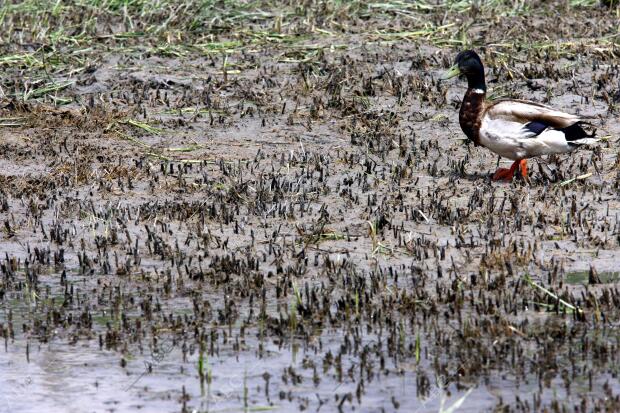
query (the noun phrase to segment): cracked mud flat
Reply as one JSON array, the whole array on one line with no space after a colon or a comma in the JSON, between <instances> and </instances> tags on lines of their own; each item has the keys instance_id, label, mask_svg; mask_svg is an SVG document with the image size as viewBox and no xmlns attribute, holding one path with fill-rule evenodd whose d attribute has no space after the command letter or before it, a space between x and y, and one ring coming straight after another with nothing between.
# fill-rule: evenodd
<instances>
[{"instance_id":1,"label":"cracked mud flat","mask_svg":"<svg viewBox=\"0 0 620 413\"><path fill-rule=\"evenodd\" d=\"M620 408L618 370L620 237L619 82L616 9L548 5L534 9L502 14L496 8L418 9L394 2L391 7L348 9L330 2L298 11L290 3L281 12L265 3L245 27L216 28L186 44L155 36L130 37L118 12L103 14L111 25L97 27L92 50L84 51L73 43L35 50L13 30L3 49L4 56L86 53L76 73L69 58L50 73L56 83L72 83L50 93L34 92L40 67L3 63L0 145L0 339L0 411L353 411L396 411L433 412L462 400L458 412L503 411L616 411ZM481 51L492 96L526 98L592 117L604 141L591 150L531 161L531 182L496 183L489 180L499 161L493 153L467 145L458 125L458 107L466 84L461 81L438 85L439 74L448 67L463 43ZM419 34L420 18L436 28Z\"/></svg>"}]
</instances>

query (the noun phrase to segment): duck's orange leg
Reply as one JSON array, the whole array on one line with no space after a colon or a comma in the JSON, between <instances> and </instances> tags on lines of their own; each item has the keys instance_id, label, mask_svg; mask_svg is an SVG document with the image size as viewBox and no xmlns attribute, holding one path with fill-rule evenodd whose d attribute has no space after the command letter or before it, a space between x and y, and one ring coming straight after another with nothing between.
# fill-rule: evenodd
<instances>
[{"instance_id":1,"label":"duck's orange leg","mask_svg":"<svg viewBox=\"0 0 620 413\"><path fill-rule=\"evenodd\" d=\"M523 178L527 180L528 178L528 172L527 161L524 159L519 162L520 166L521 174Z\"/></svg>"},{"instance_id":2,"label":"duck's orange leg","mask_svg":"<svg viewBox=\"0 0 620 413\"><path fill-rule=\"evenodd\" d=\"M520 166L522 176L527 179L527 163L525 159L521 160L518 160L513 163L509 169L503 168L499 168L495 173L492 178L494 180L502 180L511 181L518 166Z\"/></svg>"}]
</instances>

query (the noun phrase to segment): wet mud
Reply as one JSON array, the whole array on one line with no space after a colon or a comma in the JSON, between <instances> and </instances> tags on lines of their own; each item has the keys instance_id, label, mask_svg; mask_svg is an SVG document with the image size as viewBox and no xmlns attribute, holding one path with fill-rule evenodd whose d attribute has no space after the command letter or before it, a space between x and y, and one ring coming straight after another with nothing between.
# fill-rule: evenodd
<instances>
[{"instance_id":1,"label":"wet mud","mask_svg":"<svg viewBox=\"0 0 620 413\"><path fill-rule=\"evenodd\" d=\"M223 1L208 27L193 32L157 31L161 16L126 15L113 8L100 17L89 38L42 45L15 28L25 12L11 9L3 23L12 42L3 45L0 127L0 412L59 411L384 411L435 412L455 407L457 412L617 411L620 407L618 372L620 236L619 84L617 8L543 3L535 8L499 5L416 6L398 3L287 2L285 7L234 8ZM438 82L458 50L475 46L485 63L491 96L530 99L591 118L603 140L596 147L530 161L531 179L498 184L489 178L498 166L509 162L467 142L458 125L458 109L466 84L462 81ZM192 14L191 4L170 14L170 27L185 27ZM65 24L78 17L62 9Z\"/></svg>"}]
</instances>

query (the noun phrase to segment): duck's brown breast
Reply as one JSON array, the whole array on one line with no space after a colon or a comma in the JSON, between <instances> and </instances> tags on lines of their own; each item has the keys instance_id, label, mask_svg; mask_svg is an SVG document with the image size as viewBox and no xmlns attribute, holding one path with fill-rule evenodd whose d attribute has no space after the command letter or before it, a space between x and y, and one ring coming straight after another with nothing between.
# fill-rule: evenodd
<instances>
[{"instance_id":1,"label":"duck's brown breast","mask_svg":"<svg viewBox=\"0 0 620 413\"><path fill-rule=\"evenodd\" d=\"M480 145L479 138L479 131L481 124L485 101L486 93L483 91L472 89L468 89L464 97L460 110L459 117L459 121L461 128L468 138L473 141L476 145Z\"/></svg>"}]
</instances>

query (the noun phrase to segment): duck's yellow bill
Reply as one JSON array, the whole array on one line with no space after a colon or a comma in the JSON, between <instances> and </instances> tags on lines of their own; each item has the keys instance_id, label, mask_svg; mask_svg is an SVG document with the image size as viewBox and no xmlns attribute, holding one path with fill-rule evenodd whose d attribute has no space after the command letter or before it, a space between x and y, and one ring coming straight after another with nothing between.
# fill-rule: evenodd
<instances>
[{"instance_id":1,"label":"duck's yellow bill","mask_svg":"<svg viewBox=\"0 0 620 413\"><path fill-rule=\"evenodd\" d=\"M461 72L457 65L456 64L450 68L441 78L441 80L446 80L454 77L459 75Z\"/></svg>"}]
</instances>

